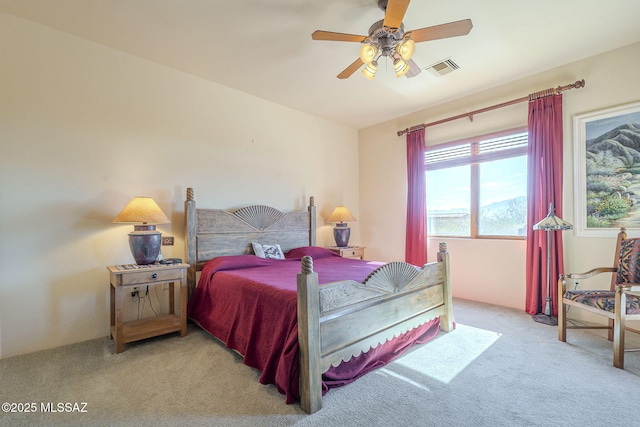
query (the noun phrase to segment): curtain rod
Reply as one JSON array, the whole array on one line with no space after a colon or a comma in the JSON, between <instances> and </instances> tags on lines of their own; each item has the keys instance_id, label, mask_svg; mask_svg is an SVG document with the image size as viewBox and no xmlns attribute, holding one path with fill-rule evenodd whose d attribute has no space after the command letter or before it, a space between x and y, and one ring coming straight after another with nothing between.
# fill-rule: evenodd
<instances>
[{"instance_id":1,"label":"curtain rod","mask_svg":"<svg viewBox=\"0 0 640 427\"><path fill-rule=\"evenodd\" d=\"M420 130L432 126L459 119L464 118L469 118L470 121L473 121L473 115L501 108L523 102L561 93L566 90L577 89L585 86L585 80L583 79L574 83L533 93L523 97L502 103L454 116L429 123L416 125L396 132L398 136Z\"/></svg>"}]
</instances>

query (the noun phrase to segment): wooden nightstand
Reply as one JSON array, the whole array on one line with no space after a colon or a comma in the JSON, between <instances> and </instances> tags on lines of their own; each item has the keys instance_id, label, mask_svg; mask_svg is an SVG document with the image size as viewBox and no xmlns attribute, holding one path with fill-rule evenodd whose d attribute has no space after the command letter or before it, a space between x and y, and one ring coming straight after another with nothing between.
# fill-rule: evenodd
<instances>
[{"instance_id":1,"label":"wooden nightstand","mask_svg":"<svg viewBox=\"0 0 640 427\"><path fill-rule=\"evenodd\" d=\"M187 289L186 282L186 271L189 264L155 265L146 266L142 265L129 264L106 267L110 273L110 333L116 344L116 353L121 353L123 349L123 344L168 333L179 331L183 337L187 335L186 316ZM133 321L123 322L123 301L133 286L141 287L169 283L169 313ZM180 316L175 314L174 282L179 282L180 290Z\"/></svg>"},{"instance_id":2,"label":"wooden nightstand","mask_svg":"<svg viewBox=\"0 0 640 427\"><path fill-rule=\"evenodd\" d=\"M346 258L359 259L364 259L364 251L365 247L361 246L351 246L343 247L331 246L326 248L336 253L342 257Z\"/></svg>"}]
</instances>

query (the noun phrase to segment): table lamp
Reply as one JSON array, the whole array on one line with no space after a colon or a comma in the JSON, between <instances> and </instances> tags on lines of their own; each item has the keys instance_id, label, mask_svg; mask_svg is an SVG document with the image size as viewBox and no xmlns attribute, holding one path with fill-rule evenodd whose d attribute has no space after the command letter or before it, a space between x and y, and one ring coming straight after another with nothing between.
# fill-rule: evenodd
<instances>
[{"instance_id":1,"label":"table lamp","mask_svg":"<svg viewBox=\"0 0 640 427\"><path fill-rule=\"evenodd\" d=\"M134 230L129 235L129 243L132 254L137 264L142 265L152 264L157 260L161 247L161 233L156 230L156 224L161 224L170 223L169 219L151 197L135 197L129 203L113 220L113 223L134 223Z\"/></svg>"},{"instance_id":2,"label":"table lamp","mask_svg":"<svg viewBox=\"0 0 640 427\"><path fill-rule=\"evenodd\" d=\"M350 236L350 229L346 223L350 221L357 221L347 208L343 206L337 206L334 210L330 217L328 218L327 222L336 223L336 224L333 230L336 246L341 247L347 247Z\"/></svg>"}]
</instances>

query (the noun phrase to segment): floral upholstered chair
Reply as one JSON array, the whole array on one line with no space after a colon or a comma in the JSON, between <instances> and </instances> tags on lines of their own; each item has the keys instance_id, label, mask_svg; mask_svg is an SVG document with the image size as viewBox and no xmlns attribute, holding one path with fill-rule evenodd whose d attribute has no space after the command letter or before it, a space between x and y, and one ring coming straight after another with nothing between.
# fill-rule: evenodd
<instances>
[{"instance_id":1,"label":"floral upholstered chair","mask_svg":"<svg viewBox=\"0 0 640 427\"><path fill-rule=\"evenodd\" d=\"M624 368L625 335L625 321L630 320L640 320L640 238L627 239L626 231L623 227L618 235L613 267L594 268L586 273L574 274L561 274L558 283L558 300L561 304L558 311L558 340L566 342L566 329L609 329L608 339L613 342L613 365L618 368ZM566 316L568 307L576 307L608 318L608 326L567 326L567 320ZM567 280L576 281L593 277L601 273L613 273L610 290L566 290Z\"/></svg>"}]
</instances>

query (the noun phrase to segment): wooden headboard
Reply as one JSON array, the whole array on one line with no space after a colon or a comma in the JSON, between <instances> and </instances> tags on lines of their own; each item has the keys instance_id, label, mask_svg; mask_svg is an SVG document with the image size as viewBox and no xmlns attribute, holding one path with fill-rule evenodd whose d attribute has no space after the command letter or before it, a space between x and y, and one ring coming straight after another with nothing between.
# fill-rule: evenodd
<instances>
[{"instance_id":1,"label":"wooden headboard","mask_svg":"<svg viewBox=\"0 0 640 427\"><path fill-rule=\"evenodd\" d=\"M284 252L296 247L316 245L316 212L314 198L311 197L307 211L293 211L285 214L272 207L261 205L252 205L233 211L196 208L193 188L187 188L185 207L185 229L186 261L190 266L187 273L187 281L190 297L196 287L196 272L201 270L205 262L218 256L252 254L251 242L267 244L279 244Z\"/></svg>"}]
</instances>

